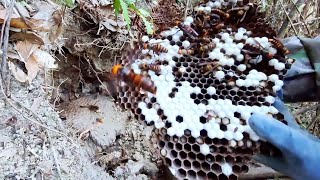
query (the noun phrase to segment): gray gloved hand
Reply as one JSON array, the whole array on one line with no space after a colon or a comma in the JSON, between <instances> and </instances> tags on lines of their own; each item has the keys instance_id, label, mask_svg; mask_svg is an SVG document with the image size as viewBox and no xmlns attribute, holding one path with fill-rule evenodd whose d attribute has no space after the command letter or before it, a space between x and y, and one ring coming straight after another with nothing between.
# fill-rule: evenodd
<instances>
[{"instance_id":1,"label":"gray gloved hand","mask_svg":"<svg viewBox=\"0 0 320 180\"><path fill-rule=\"evenodd\" d=\"M282 41L284 44L291 52L289 56L295 59L295 62L285 76L283 89L281 93L278 93L284 95L281 97L283 101L288 102L314 101L320 101L320 64L320 36L317 37L313 39L307 38L290 37L283 40Z\"/></svg>"},{"instance_id":2,"label":"gray gloved hand","mask_svg":"<svg viewBox=\"0 0 320 180\"><path fill-rule=\"evenodd\" d=\"M308 180L320 180L320 140L300 128L290 113L285 106L283 102L277 99L273 105L284 115L285 119L288 123L288 126L277 120L261 114L253 114L249 120L249 124L256 134L270 143L280 150L282 154L280 157L271 157L259 154L253 158L267 166L268 166L297 180L303 179Z\"/></svg>"}]
</instances>

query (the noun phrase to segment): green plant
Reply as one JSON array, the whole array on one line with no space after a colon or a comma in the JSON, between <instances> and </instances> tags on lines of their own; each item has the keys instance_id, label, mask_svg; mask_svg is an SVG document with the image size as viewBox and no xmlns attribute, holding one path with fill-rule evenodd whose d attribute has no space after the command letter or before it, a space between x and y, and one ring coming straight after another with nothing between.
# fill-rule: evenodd
<instances>
[{"instance_id":1,"label":"green plant","mask_svg":"<svg viewBox=\"0 0 320 180\"><path fill-rule=\"evenodd\" d=\"M153 32L153 26L151 22L149 22L148 18L151 18L150 13L145 10L141 8L137 8L135 5L136 0L114 0L113 3L115 11L116 16L117 16L121 13L123 15L128 28L130 30L131 20L129 16L129 11L133 11L135 13L141 18L145 25L148 34L152 34Z\"/></svg>"}]
</instances>

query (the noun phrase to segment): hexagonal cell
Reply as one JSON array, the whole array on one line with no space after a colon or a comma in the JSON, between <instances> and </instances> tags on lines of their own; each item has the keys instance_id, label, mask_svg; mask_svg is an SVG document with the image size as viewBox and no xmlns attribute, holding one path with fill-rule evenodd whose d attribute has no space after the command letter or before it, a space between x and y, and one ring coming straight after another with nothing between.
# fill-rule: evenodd
<instances>
[{"instance_id":1,"label":"hexagonal cell","mask_svg":"<svg viewBox=\"0 0 320 180\"><path fill-rule=\"evenodd\" d=\"M229 180L228 176L227 176L224 174L220 174L218 177L219 180Z\"/></svg>"},{"instance_id":2,"label":"hexagonal cell","mask_svg":"<svg viewBox=\"0 0 320 180\"><path fill-rule=\"evenodd\" d=\"M231 174L229 177L229 180L237 180L238 178L235 174Z\"/></svg>"},{"instance_id":3,"label":"hexagonal cell","mask_svg":"<svg viewBox=\"0 0 320 180\"><path fill-rule=\"evenodd\" d=\"M189 170L187 171L188 179L196 179L196 175L197 175L195 171L193 170Z\"/></svg>"},{"instance_id":4,"label":"hexagonal cell","mask_svg":"<svg viewBox=\"0 0 320 180\"><path fill-rule=\"evenodd\" d=\"M178 154L177 151L173 150L171 150L170 153L172 157L176 158Z\"/></svg>"},{"instance_id":5,"label":"hexagonal cell","mask_svg":"<svg viewBox=\"0 0 320 180\"><path fill-rule=\"evenodd\" d=\"M200 152L200 146L196 144L193 144L192 146L192 150L197 153L198 152Z\"/></svg>"},{"instance_id":6,"label":"hexagonal cell","mask_svg":"<svg viewBox=\"0 0 320 180\"><path fill-rule=\"evenodd\" d=\"M228 153L227 152L227 148L223 146L222 146L217 149L219 149L219 153L222 154Z\"/></svg>"},{"instance_id":7,"label":"hexagonal cell","mask_svg":"<svg viewBox=\"0 0 320 180\"><path fill-rule=\"evenodd\" d=\"M187 176L187 172L182 168L180 168L179 167L177 176L181 178L185 178Z\"/></svg>"},{"instance_id":8,"label":"hexagonal cell","mask_svg":"<svg viewBox=\"0 0 320 180\"><path fill-rule=\"evenodd\" d=\"M201 169L205 171L206 172L208 172L210 169L210 164L207 162L202 162L201 165Z\"/></svg>"},{"instance_id":9,"label":"hexagonal cell","mask_svg":"<svg viewBox=\"0 0 320 180\"><path fill-rule=\"evenodd\" d=\"M187 153L183 151L181 151L180 150L179 155L181 159L186 159L187 157Z\"/></svg>"},{"instance_id":10,"label":"hexagonal cell","mask_svg":"<svg viewBox=\"0 0 320 180\"><path fill-rule=\"evenodd\" d=\"M211 165L211 170L216 174L220 174L222 172L222 168L221 167L218 163L215 163Z\"/></svg>"},{"instance_id":11,"label":"hexagonal cell","mask_svg":"<svg viewBox=\"0 0 320 180\"><path fill-rule=\"evenodd\" d=\"M182 149L182 144L178 143L175 143L175 148L177 151L181 151Z\"/></svg>"},{"instance_id":12,"label":"hexagonal cell","mask_svg":"<svg viewBox=\"0 0 320 180\"><path fill-rule=\"evenodd\" d=\"M199 162L197 161L193 161L192 164L192 169L196 170L200 170L201 168L201 166Z\"/></svg>"},{"instance_id":13,"label":"hexagonal cell","mask_svg":"<svg viewBox=\"0 0 320 180\"><path fill-rule=\"evenodd\" d=\"M215 156L216 162L220 163L224 163L225 161L224 157L221 155L217 155Z\"/></svg>"},{"instance_id":14,"label":"hexagonal cell","mask_svg":"<svg viewBox=\"0 0 320 180\"><path fill-rule=\"evenodd\" d=\"M190 160L194 161L196 158L196 154L192 152L189 152L187 155Z\"/></svg>"},{"instance_id":15,"label":"hexagonal cell","mask_svg":"<svg viewBox=\"0 0 320 180\"><path fill-rule=\"evenodd\" d=\"M206 173L202 170L201 170L197 172L197 179L202 179L206 178Z\"/></svg>"},{"instance_id":16,"label":"hexagonal cell","mask_svg":"<svg viewBox=\"0 0 320 180\"><path fill-rule=\"evenodd\" d=\"M183 136L181 137L180 138L180 142L182 143L186 143L187 141L187 137Z\"/></svg>"},{"instance_id":17,"label":"hexagonal cell","mask_svg":"<svg viewBox=\"0 0 320 180\"><path fill-rule=\"evenodd\" d=\"M205 155L204 155L200 153L196 155L198 160L203 161L205 160Z\"/></svg>"},{"instance_id":18,"label":"hexagonal cell","mask_svg":"<svg viewBox=\"0 0 320 180\"><path fill-rule=\"evenodd\" d=\"M187 159L183 161L183 166L188 169L192 168L191 167L191 163L189 159Z\"/></svg>"},{"instance_id":19,"label":"hexagonal cell","mask_svg":"<svg viewBox=\"0 0 320 180\"><path fill-rule=\"evenodd\" d=\"M171 159L166 157L165 159L165 163L169 166L172 166L172 162Z\"/></svg>"},{"instance_id":20,"label":"hexagonal cell","mask_svg":"<svg viewBox=\"0 0 320 180\"><path fill-rule=\"evenodd\" d=\"M178 159L174 159L173 164L175 165L173 166L180 167L181 167L181 161Z\"/></svg>"},{"instance_id":21,"label":"hexagonal cell","mask_svg":"<svg viewBox=\"0 0 320 180\"><path fill-rule=\"evenodd\" d=\"M218 176L214 173L213 172L209 172L207 175L207 178L211 180L218 180Z\"/></svg>"},{"instance_id":22,"label":"hexagonal cell","mask_svg":"<svg viewBox=\"0 0 320 180\"><path fill-rule=\"evenodd\" d=\"M187 143L183 145L183 150L186 152L190 152L191 150L191 145Z\"/></svg>"},{"instance_id":23,"label":"hexagonal cell","mask_svg":"<svg viewBox=\"0 0 320 180\"><path fill-rule=\"evenodd\" d=\"M246 165L242 165L241 168L241 172L244 173L248 173L249 171L249 167Z\"/></svg>"},{"instance_id":24,"label":"hexagonal cell","mask_svg":"<svg viewBox=\"0 0 320 180\"><path fill-rule=\"evenodd\" d=\"M172 142L168 142L167 147L170 149L174 149L174 144Z\"/></svg>"},{"instance_id":25,"label":"hexagonal cell","mask_svg":"<svg viewBox=\"0 0 320 180\"><path fill-rule=\"evenodd\" d=\"M235 164L232 166L232 171L236 174L240 174L241 172L241 167L239 165Z\"/></svg>"},{"instance_id":26,"label":"hexagonal cell","mask_svg":"<svg viewBox=\"0 0 320 180\"><path fill-rule=\"evenodd\" d=\"M190 136L189 138L188 136L188 141L191 145L192 144L196 143L196 139L194 137Z\"/></svg>"},{"instance_id":27,"label":"hexagonal cell","mask_svg":"<svg viewBox=\"0 0 320 180\"><path fill-rule=\"evenodd\" d=\"M226 163L233 164L235 162L235 158L233 156L229 155L225 157L225 159Z\"/></svg>"}]
</instances>

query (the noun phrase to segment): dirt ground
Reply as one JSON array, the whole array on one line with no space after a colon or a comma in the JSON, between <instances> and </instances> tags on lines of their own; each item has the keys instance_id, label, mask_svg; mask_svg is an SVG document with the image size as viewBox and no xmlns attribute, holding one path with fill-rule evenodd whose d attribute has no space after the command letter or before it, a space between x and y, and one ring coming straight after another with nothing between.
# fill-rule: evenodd
<instances>
[{"instance_id":1,"label":"dirt ground","mask_svg":"<svg viewBox=\"0 0 320 180\"><path fill-rule=\"evenodd\" d=\"M155 150L155 145L152 134L152 127L147 126L142 122L136 121L129 112L123 112L113 101L104 87L99 81L105 71L109 71L112 65L119 59L125 43L131 38L121 20L114 24L114 16L109 5L112 1L95 1L91 0L71 9L66 10L60 23L64 23L63 32L60 28L59 18L52 18L52 14L56 9L63 10L63 6L49 1L25 1L26 4L19 2L18 6L25 17L35 18L34 13L44 11L51 15L47 17L46 22L55 23L49 30L50 37L54 36L53 41L47 41L47 35L41 36L44 42L40 49L49 53L59 66L52 71L39 70L29 83L18 78L23 76L12 75L9 88L10 98L4 97L5 87L1 81L0 107L0 179L98 179L155 179L164 178L169 179L170 175L160 166L161 162ZM104 3L107 5L98 7L94 3ZM9 45L16 45L14 41L9 41ZM1 1L2 5L7 4L6 1ZM312 111L310 116L314 115L316 111ZM39 35L43 35L41 31L37 31ZM28 71L34 70L27 66ZM299 109L300 105L294 105Z\"/></svg>"}]
</instances>

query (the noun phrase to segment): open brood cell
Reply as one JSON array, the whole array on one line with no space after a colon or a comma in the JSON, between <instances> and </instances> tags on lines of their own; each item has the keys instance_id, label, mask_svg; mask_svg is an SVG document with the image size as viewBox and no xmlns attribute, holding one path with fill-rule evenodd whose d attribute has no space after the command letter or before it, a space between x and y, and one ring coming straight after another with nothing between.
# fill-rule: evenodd
<instances>
[{"instance_id":1,"label":"open brood cell","mask_svg":"<svg viewBox=\"0 0 320 180\"><path fill-rule=\"evenodd\" d=\"M279 151L256 135L247 123L252 113L258 112L274 117L287 124L283 117L272 105L275 100L276 93L283 85L283 77L294 61L286 57L287 51L278 40L274 39L275 33L272 29L263 19L262 14L257 11L257 6L244 1L229 1L207 1L196 8L192 17L188 17L179 25L155 35L151 36L144 36L125 53L122 59L122 64L130 66L133 72L149 77L157 88L156 94L151 94L140 89L123 84L119 87L119 101L122 108L131 110L137 119L144 121L149 125L155 125L159 152L176 177L180 179L237 179L239 175L249 171L248 163L256 152L276 156ZM229 4L234 5L231 10Z\"/></svg>"}]
</instances>

